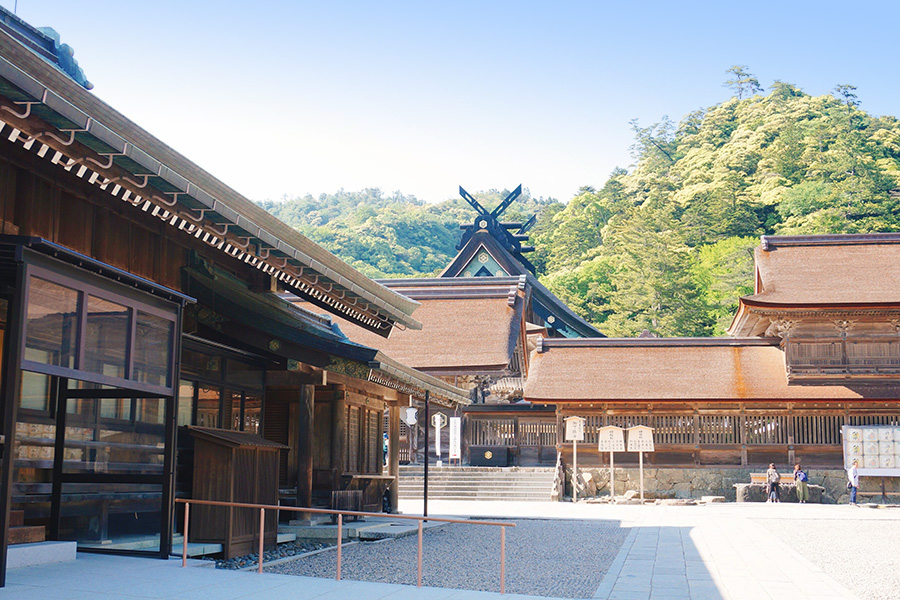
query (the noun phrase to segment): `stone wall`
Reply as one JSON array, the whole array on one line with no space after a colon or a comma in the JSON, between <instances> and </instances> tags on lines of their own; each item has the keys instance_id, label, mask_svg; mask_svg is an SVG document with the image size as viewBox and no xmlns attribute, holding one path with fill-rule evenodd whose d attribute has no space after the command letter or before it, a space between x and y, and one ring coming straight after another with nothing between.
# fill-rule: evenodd
<instances>
[{"instance_id":1,"label":"stone wall","mask_svg":"<svg viewBox=\"0 0 900 600\"><path fill-rule=\"evenodd\" d=\"M699 498L703 496L723 496L730 501L736 501L734 483L750 483L750 474L765 472L763 468L670 468L644 467L645 498ZM849 502L846 473L842 470L811 469L807 471L809 483L823 487L822 503L840 504ZM594 496L609 496L609 468L578 468L582 480L579 490L579 498L588 498ZM861 477L859 502L900 503L900 496L881 496L882 477ZM615 494L619 497L629 490L640 491L639 468L616 468ZM888 493L900 493L900 478L884 478L884 491ZM572 497L571 468L567 468L566 496ZM784 471L782 475L790 475L793 469Z\"/></svg>"}]
</instances>

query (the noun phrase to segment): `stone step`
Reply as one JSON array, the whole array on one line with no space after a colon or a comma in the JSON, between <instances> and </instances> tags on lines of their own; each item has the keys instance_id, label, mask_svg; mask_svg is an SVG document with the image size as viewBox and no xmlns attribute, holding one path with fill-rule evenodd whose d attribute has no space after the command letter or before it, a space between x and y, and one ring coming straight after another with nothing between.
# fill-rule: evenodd
<instances>
[{"instance_id":1,"label":"stone step","mask_svg":"<svg viewBox=\"0 0 900 600\"><path fill-rule=\"evenodd\" d=\"M458 473L463 472L484 473L555 473L555 467L472 467L468 466L456 467L438 467L431 465L429 467L429 473L441 472ZM399 471L401 475L424 472L424 467L411 467L401 466Z\"/></svg>"},{"instance_id":2,"label":"stone step","mask_svg":"<svg viewBox=\"0 0 900 600\"><path fill-rule=\"evenodd\" d=\"M428 485L429 489L429 498L453 500L518 501L548 501L551 496L553 483L556 472L554 468L538 467L429 467ZM423 498L424 470L420 465L416 467L400 467L399 493L401 498L414 500Z\"/></svg>"},{"instance_id":3,"label":"stone step","mask_svg":"<svg viewBox=\"0 0 900 600\"><path fill-rule=\"evenodd\" d=\"M469 485L459 482L450 482L443 484L436 484L429 482L428 489L466 489L479 489L489 491L501 491L510 489L521 490L550 490L552 482L548 482L547 485L516 485L512 486L491 484L475 485ZM425 488L420 484L415 485L400 485L398 490L417 490Z\"/></svg>"},{"instance_id":4,"label":"stone step","mask_svg":"<svg viewBox=\"0 0 900 600\"><path fill-rule=\"evenodd\" d=\"M9 529L8 541L9 545L41 542L45 541L46 534L44 526L16 526Z\"/></svg>"},{"instance_id":5,"label":"stone step","mask_svg":"<svg viewBox=\"0 0 900 600\"><path fill-rule=\"evenodd\" d=\"M544 502L551 500L549 493L543 497L536 497L532 496L519 498L501 497L487 497L483 498L479 497L463 496L434 496L429 493L429 500L436 500L461 501L471 501L475 500L480 501L506 502L510 501L523 502ZM403 500L422 500L422 496L402 497Z\"/></svg>"},{"instance_id":6,"label":"stone step","mask_svg":"<svg viewBox=\"0 0 900 600\"><path fill-rule=\"evenodd\" d=\"M534 492L512 492L508 491L500 492L480 492L468 490L438 491L429 490L428 497L463 496L473 498L505 498L512 499L536 497L543 498L549 498L551 494L549 490ZM399 494L399 499L408 498L423 497L422 490L412 492Z\"/></svg>"},{"instance_id":7,"label":"stone step","mask_svg":"<svg viewBox=\"0 0 900 600\"><path fill-rule=\"evenodd\" d=\"M18 527L24 525L24 510L10 510L10 527Z\"/></svg>"},{"instance_id":8,"label":"stone step","mask_svg":"<svg viewBox=\"0 0 900 600\"><path fill-rule=\"evenodd\" d=\"M453 485L482 486L516 487L520 486L533 487L547 486L552 485L554 479L528 480L498 480L494 479L482 480L477 480L457 478L447 479L433 479L429 478L428 482L429 486ZM401 480L399 484L401 488L404 487L420 487L424 485L424 479L418 479L414 480Z\"/></svg>"},{"instance_id":9,"label":"stone step","mask_svg":"<svg viewBox=\"0 0 900 600\"><path fill-rule=\"evenodd\" d=\"M429 479L434 478L458 478L481 479L500 479L505 480L526 479L542 479L553 478L555 474L549 473L475 473L469 472L451 473L441 472L435 473L429 472ZM418 473L414 474L401 474L399 479L420 479L424 477L424 473Z\"/></svg>"}]
</instances>

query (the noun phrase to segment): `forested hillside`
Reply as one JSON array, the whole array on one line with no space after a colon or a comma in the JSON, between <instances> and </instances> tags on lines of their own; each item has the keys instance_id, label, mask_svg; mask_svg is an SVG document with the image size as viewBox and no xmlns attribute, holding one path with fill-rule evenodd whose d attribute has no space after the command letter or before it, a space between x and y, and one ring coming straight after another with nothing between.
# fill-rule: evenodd
<instances>
[{"instance_id":1,"label":"forested hillside","mask_svg":"<svg viewBox=\"0 0 900 600\"><path fill-rule=\"evenodd\" d=\"M859 108L852 86L837 86L834 95L809 96L790 84L776 82L765 95L753 79L735 80L736 98L686 116L678 124L666 118L645 128L634 122L633 166L615 170L601 189L584 188L565 204L526 197L506 214L511 220L539 212L538 226L530 233L538 250L531 257L543 282L578 312L610 336L633 336L645 329L662 336L722 335L736 308L738 296L753 292L753 250L762 234L852 233L900 230L900 124L895 117L874 117ZM401 195L384 196L377 189L276 203L265 202L264 207L370 276L408 276L438 272L452 259L459 236L458 224L471 222L475 213L461 200L429 205ZM504 191L476 194L489 209L498 203Z\"/></svg>"},{"instance_id":2,"label":"forested hillside","mask_svg":"<svg viewBox=\"0 0 900 600\"><path fill-rule=\"evenodd\" d=\"M278 202L266 201L258 203L265 209L372 278L428 276L437 274L447 266L456 254L456 246L461 236L460 224L474 222L475 211L460 198L431 204L397 193L388 196L378 189L369 189L359 192L346 192L342 190L334 194L324 194L316 198L308 196ZM546 223L550 221L548 209L560 209L564 206L553 200L533 200L526 190L504 214L505 219L526 219L532 214L547 215L539 221ZM492 190L476 194L484 205L493 208L509 194L508 190Z\"/></svg>"}]
</instances>

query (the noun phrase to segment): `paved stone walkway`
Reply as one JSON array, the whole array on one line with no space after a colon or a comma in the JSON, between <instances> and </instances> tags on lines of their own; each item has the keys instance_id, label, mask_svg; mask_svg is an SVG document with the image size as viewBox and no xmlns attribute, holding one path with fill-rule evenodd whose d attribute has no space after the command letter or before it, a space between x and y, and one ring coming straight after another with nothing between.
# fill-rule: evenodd
<instances>
[{"instance_id":1,"label":"paved stone walkway","mask_svg":"<svg viewBox=\"0 0 900 600\"><path fill-rule=\"evenodd\" d=\"M616 506L592 504L549 503L536 506L525 503L475 503L434 501L429 503L429 514L478 514L483 516L532 517L536 516L584 519L617 519L630 530L628 537L594 594L594 598L630 600L681 599L701 600L832 599L854 600L858 597L820 568L801 556L758 523L760 519L814 520L818 521L855 519L897 521L900 517L900 509L876 510L858 509L844 505L740 504L716 504L705 506ZM841 548L823 548L822 552L840 552ZM414 507L401 504L401 508L412 511Z\"/></svg>"},{"instance_id":2,"label":"paved stone walkway","mask_svg":"<svg viewBox=\"0 0 900 600\"><path fill-rule=\"evenodd\" d=\"M885 531L891 547L869 548L864 540L850 550L864 562L867 552L879 553L890 568L900 565L892 531L900 531L900 509L876 510L844 506L728 504L690 507L593 505L581 503L447 502L429 502L429 514L522 518L602 519L619 521L629 533L605 577L600 577L593 597L609 599L678 599L741 600L857 598L831 575L802 556L786 542L771 533L779 520L830 533L829 539L815 550L842 558L849 551L827 523L852 524ZM400 600L412 598L428 600L497 599L535 600L532 596L388 584L218 570L198 567L182 569L178 560L163 561L147 559L79 554L77 561L48 566L14 569L9 572L6 588L0 589L0 599L31 600L124 600L133 598L183 600L348 600L373 599ZM866 573L855 563L849 563L855 578L879 581L879 572ZM893 589L882 594L866 593L866 598L898 598L900 591ZM421 506L400 506L408 514L420 512Z\"/></svg>"}]
</instances>

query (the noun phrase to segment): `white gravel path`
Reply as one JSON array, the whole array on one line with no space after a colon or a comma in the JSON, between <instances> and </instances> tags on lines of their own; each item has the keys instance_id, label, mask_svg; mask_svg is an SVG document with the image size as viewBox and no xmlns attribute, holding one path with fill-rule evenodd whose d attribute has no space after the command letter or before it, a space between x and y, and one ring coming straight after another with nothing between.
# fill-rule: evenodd
<instances>
[{"instance_id":1,"label":"white gravel path","mask_svg":"<svg viewBox=\"0 0 900 600\"><path fill-rule=\"evenodd\" d=\"M628 530L615 520L515 520L516 527L506 529L506 593L575 598L588 598L592 596L627 536ZM423 536L423 586L499 592L499 528L490 526L449 524L427 531ZM397 583L416 585L416 535L382 542L354 544L343 549L342 578L350 580ZM266 572L334 578L336 553L328 551L317 555L291 560L266 568Z\"/></svg>"},{"instance_id":2,"label":"white gravel path","mask_svg":"<svg viewBox=\"0 0 900 600\"><path fill-rule=\"evenodd\" d=\"M753 519L799 554L828 573L836 580L864 600L900 599L900 514L894 519L863 520L855 517L868 517L865 512L873 509L855 509L848 507L847 519L809 519L797 520L775 519Z\"/></svg>"}]
</instances>

